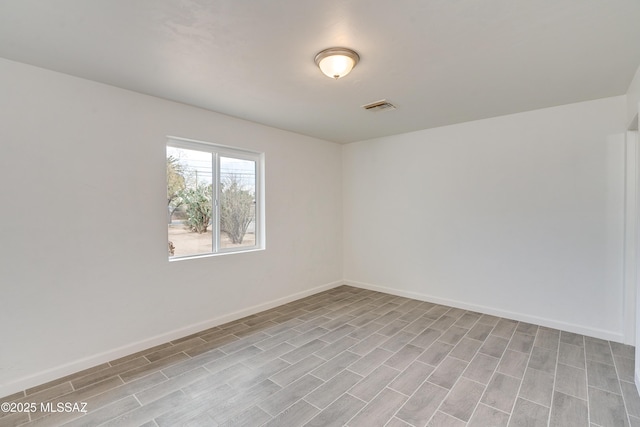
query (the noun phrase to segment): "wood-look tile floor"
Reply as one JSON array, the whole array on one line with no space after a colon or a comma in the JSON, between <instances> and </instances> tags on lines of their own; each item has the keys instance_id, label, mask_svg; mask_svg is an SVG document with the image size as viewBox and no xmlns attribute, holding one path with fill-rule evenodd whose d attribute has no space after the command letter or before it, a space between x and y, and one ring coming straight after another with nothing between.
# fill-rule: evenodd
<instances>
[{"instance_id":1,"label":"wood-look tile floor","mask_svg":"<svg viewBox=\"0 0 640 427\"><path fill-rule=\"evenodd\" d=\"M449 307L346 286L340 287L196 334L6 397L0 402L57 403L86 402L87 413L57 412L0 414L0 426L222 426L433 426L562 426L612 427L640 425L640 399L633 383L634 347Z\"/></svg>"}]
</instances>

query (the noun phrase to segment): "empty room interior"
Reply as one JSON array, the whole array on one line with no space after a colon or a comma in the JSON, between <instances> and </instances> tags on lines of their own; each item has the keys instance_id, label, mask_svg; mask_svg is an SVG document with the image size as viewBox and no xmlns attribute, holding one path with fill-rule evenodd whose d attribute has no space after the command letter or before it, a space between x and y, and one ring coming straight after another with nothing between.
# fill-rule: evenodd
<instances>
[{"instance_id":1,"label":"empty room interior","mask_svg":"<svg viewBox=\"0 0 640 427\"><path fill-rule=\"evenodd\" d=\"M598 427L640 426L640 359L634 350L639 336L640 182L638 115L640 100L640 2L636 0L349 1L117 0L7 0L0 2L0 172L3 207L0 215L0 426L431 426L575 426Z\"/></svg>"}]
</instances>

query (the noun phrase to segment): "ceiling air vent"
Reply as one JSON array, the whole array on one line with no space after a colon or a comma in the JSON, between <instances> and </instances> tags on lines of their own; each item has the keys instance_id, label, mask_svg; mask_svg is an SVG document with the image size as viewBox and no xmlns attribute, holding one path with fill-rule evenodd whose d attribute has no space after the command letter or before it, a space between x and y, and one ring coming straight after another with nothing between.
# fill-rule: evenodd
<instances>
[{"instance_id":1,"label":"ceiling air vent","mask_svg":"<svg viewBox=\"0 0 640 427\"><path fill-rule=\"evenodd\" d=\"M392 110L396 109L396 106L395 106L388 101L383 99L383 100L378 101L368 104L362 106L365 110L372 111L385 111Z\"/></svg>"}]
</instances>

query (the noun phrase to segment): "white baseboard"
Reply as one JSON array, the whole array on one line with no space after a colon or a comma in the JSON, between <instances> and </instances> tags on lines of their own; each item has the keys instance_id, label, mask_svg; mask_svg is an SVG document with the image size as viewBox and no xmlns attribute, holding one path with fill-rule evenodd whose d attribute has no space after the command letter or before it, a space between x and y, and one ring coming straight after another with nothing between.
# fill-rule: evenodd
<instances>
[{"instance_id":1,"label":"white baseboard","mask_svg":"<svg viewBox=\"0 0 640 427\"><path fill-rule=\"evenodd\" d=\"M593 337L623 343L624 337L622 333L588 327L530 315L459 301L440 298L425 294L386 287L345 279L344 283L350 286L376 291L433 303L477 312L524 322Z\"/></svg>"},{"instance_id":2,"label":"white baseboard","mask_svg":"<svg viewBox=\"0 0 640 427\"><path fill-rule=\"evenodd\" d=\"M146 349L204 330L285 304L327 290L343 285L344 281L336 281L307 290L231 313L171 331L146 339L71 362L5 383L0 385L0 397L5 396L58 379L63 377Z\"/></svg>"}]
</instances>

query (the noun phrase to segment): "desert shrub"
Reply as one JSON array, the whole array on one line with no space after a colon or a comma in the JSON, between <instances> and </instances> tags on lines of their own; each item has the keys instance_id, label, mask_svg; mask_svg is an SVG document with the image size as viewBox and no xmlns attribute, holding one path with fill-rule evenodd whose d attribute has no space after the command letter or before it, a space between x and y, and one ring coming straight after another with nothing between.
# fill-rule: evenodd
<instances>
[{"instance_id":1,"label":"desert shrub","mask_svg":"<svg viewBox=\"0 0 640 427\"><path fill-rule=\"evenodd\" d=\"M254 214L254 203L255 197L253 193L243 187L240 179L235 175L231 175L226 177L221 186L220 221L220 225L221 231L227 232L233 244L241 244L246 233L248 226L252 222Z\"/></svg>"},{"instance_id":2,"label":"desert shrub","mask_svg":"<svg viewBox=\"0 0 640 427\"><path fill-rule=\"evenodd\" d=\"M195 188L181 191L180 196L186 206L186 214L187 218L185 224L190 230L199 233L206 233L211 222L212 216L212 191L211 186L200 186Z\"/></svg>"}]
</instances>

